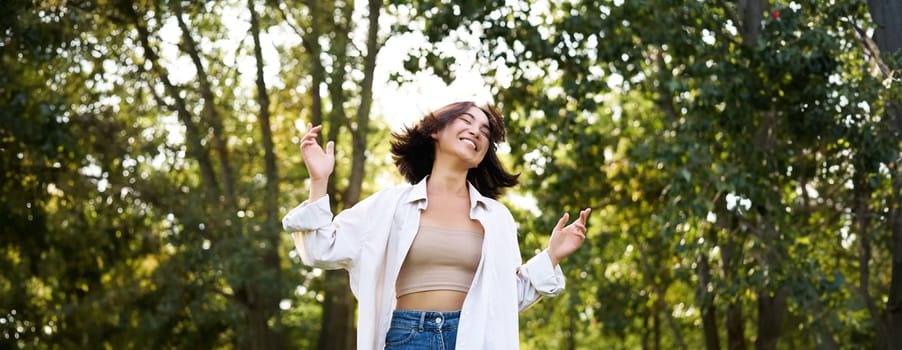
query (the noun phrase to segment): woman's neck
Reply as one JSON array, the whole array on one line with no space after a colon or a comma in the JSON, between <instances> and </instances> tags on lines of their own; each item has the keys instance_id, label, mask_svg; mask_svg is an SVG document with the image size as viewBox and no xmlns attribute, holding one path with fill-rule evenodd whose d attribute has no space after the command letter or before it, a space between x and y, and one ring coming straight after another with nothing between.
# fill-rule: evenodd
<instances>
[{"instance_id":1,"label":"woman's neck","mask_svg":"<svg viewBox=\"0 0 902 350\"><path fill-rule=\"evenodd\" d=\"M427 192L431 195L448 195L465 197L469 196L468 185L466 180L467 170L454 170L438 166L434 166L427 182Z\"/></svg>"}]
</instances>

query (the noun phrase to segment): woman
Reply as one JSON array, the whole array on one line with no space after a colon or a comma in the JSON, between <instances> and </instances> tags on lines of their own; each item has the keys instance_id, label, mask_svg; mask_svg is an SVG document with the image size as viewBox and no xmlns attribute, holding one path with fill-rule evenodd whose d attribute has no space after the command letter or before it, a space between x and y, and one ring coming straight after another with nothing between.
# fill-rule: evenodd
<instances>
[{"instance_id":1,"label":"woman","mask_svg":"<svg viewBox=\"0 0 902 350\"><path fill-rule=\"evenodd\" d=\"M519 253L516 226L510 211L496 200L502 189L517 184L517 176L504 171L496 154L496 143L504 140L505 133L501 114L494 107L480 108L471 102L459 102L444 107L427 115L414 126L393 134L392 153L397 167L410 184L380 191L332 218L325 186L334 168L334 144L330 140L324 150L315 140L322 126L310 126L299 147L311 179L309 199L289 212L283 219L284 229L293 231L297 249L304 264L327 269L346 268L350 273L352 291L358 301L358 349L518 349L518 312L527 308L544 296L555 296L564 289L564 278L558 262L583 245L590 208L581 211L578 220L566 226L570 215L565 213L554 229L548 248L523 264Z\"/></svg>"}]
</instances>

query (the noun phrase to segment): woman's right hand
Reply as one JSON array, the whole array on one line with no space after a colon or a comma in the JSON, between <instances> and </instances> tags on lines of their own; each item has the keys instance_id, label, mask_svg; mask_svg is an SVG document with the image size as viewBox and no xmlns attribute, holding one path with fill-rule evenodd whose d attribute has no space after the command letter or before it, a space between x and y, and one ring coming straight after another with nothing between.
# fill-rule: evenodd
<instances>
[{"instance_id":1,"label":"woman's right hand","mask_svg":"<svg viewBox=\"0 0 902 350\"><path fill-rule=\"evenodd\" d=\"M326 144L325 150L317 143L317 136L322 128L322 124L314 127L311 123L307 123L307 131L300 143L300 151L306 167L312 181L317 182L321 182L326 181L333 171L335 162L334 151L334 142L330 141Z\"/></svg>"}]
</instances>

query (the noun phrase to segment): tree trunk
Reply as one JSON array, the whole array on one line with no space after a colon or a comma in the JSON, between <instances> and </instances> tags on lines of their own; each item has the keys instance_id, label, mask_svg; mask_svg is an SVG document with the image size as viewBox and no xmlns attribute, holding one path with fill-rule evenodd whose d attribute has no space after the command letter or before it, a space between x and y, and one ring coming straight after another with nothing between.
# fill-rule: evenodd
<instances>
[{"instance_id":1,"label":"tree trunk","mask_svg":"<svg viewBox=\"0 0 902 350\"><path fill-rule=\"evenodd\" d=\"M892 176L892 186L891 205L889 217L889 224L892 236L891 252L892 256L890 285L886 307L886 317L888 337L886 341L887 349L897 349L902 348L902 152L890 169ZM902 101L894 101L885 109L888 116L885 120L892 125L890 129L896 139L902 139ZM901 32L896 31L898 36L902 36ZM902 30L902 26L898 26L897 30ZM901 49L897 46L896 50Z\"/></svg>"},{"instance_id":2,"label":"tree trunk","mask_svg":"<svg viewBox=\"0 0 902 350\"><path fill-rule=\"evenodd\" d=\"M874 39L881 51L885 53L891 53L902 48L902 2L895 0L867 0L869 11L876 25L874 33Z\"/></svg>"},{"instance_id":3,"label":"tree trunk","mask_svg":"<svg viewBox=\"0 0 902 350\"><path fill-rule=\"evenodd\" d=\"M698 271L699 281L697 295L698 301L702 315L703 330L706 348L709 350L720 350L720 345L718 335L716 312L716 308L714 304L714 295L708 292L708 287L710 283L710 272L708 264L708 258L706 254L702 254L699 259L698 266Z\"/></svg>"},{"instance_id":4,"label":"tree trunk","mask_svg":"<svg viewBox=\"0 0 902 350\"><path fill-rule=\"evenodd\" d=\"M787 308L786 301L790 291L779 278L769 277L769 282L757 286L757 301L758 311L756 349L761 350L776 350L781 332L782 321ZM755 231L760 241L768 243L763 245L758 262L759 268L768 273L768 276L779 276L778 271L783 268L783 257L787 255L784 248L779 241L781 236L772 216L781 215L770 208L779 208L780 191L777 184L765 182L765 187L775 194L769 197L762 198L762 203L757 205L753 212L757 220ZM760 155L762 169L771 169L776 166L774 151L777 145L779 122L775 111L771 110L763 113L754 141L756 150ZM772 174L769 170L757 175L766 177Z\"/></svg>"},{"instance_id":5,"label":"tree trunk","mask_svg":"<svg viewBox=\"0 0 902 350\"><path fill-rule=\"evenodd\" d=\"M268 322L270 318L274 318L276 329L280 328L281 321L278 306L282 286L278 250L281 228L279 224L278 201L278 192L279 180L276 162L269 110L270 102L264 76L262 50L259 19L254 7L254 0L247 0L248 8L251 15L251 32L254 43L254 51L256 63L256 71L257 99L260 110L257 118L260 123L261 137L264 154L264 165L266 180L263 196L263 205L266 222L260 238L266 244L262 254L264 268L272 273L272 279L266 279L272 284L248 286L260 294L254 308L247 310L250 315L251 329L255 331L252 335L253 349L280 349L284 347L282 335L271 327Z\"/></svg>"},{"instance_id":6,"label":"tree trunk","mask_svg":"<svg viewBox=\"0 0 902 350\"><path fill-rule=\"evenodd\" d=\"M323 350L352 350L356 348L356 340L354 324L354 311L355 305L349 284L348 273L344 270L327 270L324 275L324 293L325 297L322 307L323 311L321 323L321 328L317 348Z\"/></svg>"},{"instance_id":7,"label":"tree trunk","mask_svg":"<svg viewBox=\"0 0 902 350\"><path fill-rule=\"evenodd\" d=\"M326 281L324 285L324 292L326 300L323 304L323 317L318 348L322 350L356 350L356 335L354 320L355 301L350 290L349 277L347 272L343 270L331 270L323 274ZM344 97L337 97L333 95L331 99L333 104L333 109L329 114L329 120L325 124L329 126L326 138L338 144L339 131L343 120L344 111L340 104L344 102ZM338 196L335 174L329 178L327 192L337 198L332 202L333 212L337 212L337 202L341 201L344 208L349 208L353 203L344 202L344 196Z\"/></svg>"},{"instance_id":8,"label":"tree trunk","mask_svg":"<svg viewBox=\"0 0 902 350\"><path fill-rule=\"evenodd\" d=\"M746 350L745 327L745 321L743 317L741 298L738 296L727 296L728 304L725 311L725 325L727 332L727 348L730 350ZM724 242L718 242L721 252L722 277L724 281L736 281L736 275L740 265L741 259L741 244L736 242L737 237L733 234L727 234ZM737 227L735 215L727 209L726 196L719 196L715 203L717 214L717 226L719 230L724 230L731 232Z\"/></svg>"},{"instance_id":9,"label":"tree trunk","mask_svg":"<svg viewBox=\"0 0 902 350\"><path fill-rule=\"evenodd\" d=\"M349 98L344 88L348 62L350 61L347 53L350 42L351 31L350 31L353 8L347 4L343 7L336 7L333 14L328 14L329 18L336 18L335 27L339 31L332 35L330 40L332 61L332 68L326 86L331 107L324 123L322 132L327 140L333 141L337 146L340 142L341 131L346 128L351 131L351 120L347 116L345 105ZM339 171L335 171L329 178L327 184L327 193L334 197L333 206L333 212L337 212L336 207L338 203L342 203L342 208L347 208L354 203L345 202L344 196L345 191L338 192L337 177L333 175ZM353 331L353 324L349 325ZM327 289L326 293L332 292ZM348 286L348 283L343 283Z\"/></svg>"},{"instance_id":10,"label":"tree trunk","mask_svg":"<svg viewBox=\"0 0 902 350\"><path fill-rule=\"evenodd\" d=\"M761 350L776 350L782 325L782 320L786 310L786 301L790 290L786 287L781 287L772 294L766 292L758 294L758 338L756 342L756 349Z\"/></svg>"},{"instance_id":11,"label":"tree trunk","mask_svg":"<svg viewBox=\"0 0 902 350\"><path fill-rule=\"evenodd\" d=\"M755 46L761 31L761 22L764 16L764 12L769 5L766 0L739 0L737 4L739 15L742 22L740 26L741 35L743 39L743 43L751 47Z\"/></svg>"},{"instance_id":12,"label":"tree trunk","mask_svg":"<svg viewBox=\"0 0 902 350\"><path fill-rule=\"evenodd\" d=\"M888 328L887 349L897 349L902 347L902 203L902 173L899 168L898 160L895 166L893 180L893 198L889 224L891 228L892 236L892 250L891 279L888 298L886 303ZM901 117L897 109L896 119Z\"/></svg>"},{"instance_id":13,"label":"tree trunk","mask_svg":"<svg viewBox=\"0 0 902 350\"><path fill-rule=\"evenodd\" d=\"M872 215L868 203L871 193L867 188L867 173L862 169L855 169L853 196L853 213L856 223L857 238L859 254L858 259L858 290L869 312L874 324L877 335L878 342L885 347L885 343L889 336L886 325L874 299L870 292L870 265L872 254L870 223Z\"/></svg>"},{"instance_id":14,"label":"tree trunk","mask_svg":"<svg viewBox=\"0 0 902 350\"><path fill-rule=\"evenodd\" d=\"M252 286L248 286L243 289L247 290L246 298L250 300L258 300L262 302L260 304L252 302L247 305L245 318L248 329L239 330L238 343L237 349L248 350L273 350L282 348L281 337L278 333L274 332L268 323L269 319L273 314L267 310L268 306L266 302L269 297L269 293L260 291L260 288L264 288L267 286L262 286L255 288Z\"/></svg>"},{"instance_id":15,"label":"tree trunk","mask_svg":"<svg viewBox=\"0 0 902 350\"><path fill-rule=\"evenodd\" d=\"M744 319L743 318L742 305L738 301L734 301L727 306L726 315L727 338L728 350L745 350L747 347L745 337Z\"/></svg>"},{"instance_id":16,"label":"tree trunk","mask_svg":"<svg viewBox=\"0 0 902 350\"><path fill-rule=\"evenodd\" d=\"M727 345L729 350L745 350L747 347L745 335L745 322L743 312L742 300L738 296L730 299L732 299L728 305L726 311ZM740 246L735 242L729 241L722 246L722 257L724 269L724 280L731 280L735 277L737 269L739 265L739 252Z\"/></svg>"},{"instance_id":17,"label":"tree trunk","mask_svg":"<svg viewBox=\"0 0 902 350\"><path fill-rule=\"evenodd\" d=\"M334 21L332 10L324 7L326 3L315 0L302 1L307 6L310 25L303 29L292 26L301 38L311 64L310 70L311 82L310 92L312 102L310 108L311 118L310 122L314 125L323 125L324 130L321 134L319 142L332 141L337 145L340 141L336 138L345 120L342 106L347 98L341 89L335 90L331 85L341 85L345 69L344 50L348 34L347 28L343 31L329 34L335 38L330 44L339 51L332 56L338 56L331 67L333 72L339 72L337 77L333 75L329 90L332 103L332 110L327 121L324 114L322 87L327 84L325 67L322 60L324 53L319 41L323 34L320 29L322 24ZM327 350L352 350L356 348L356 339L354 323L354 314L355 302L350 289L347 271L327 270L324 274L322 313L321 324L316 349ZM333 212L337 211L342 195L336 192L335 176L331 176L328 182L327 191L331 197L331 204ZM289 18L282 9L278 9L289 23ZM343 25L350 25L350 23L331 23L336 26Z\"/></svg>"},{"instance_id":18,"label":"tree trunk","mask_svg":"<svg viewBox=\"0 0 902 350\"><path fill-rule=\"evenodd\" d=\"M892 244L891 251L892 257L890 286L886 303L886 316L884 320L875 320L875 322L884 322L886 327L885 349L895 349L902 348L902 209L900 205L902 201L902 152L894 164L890 165L892 182L891 207L889 217L889 224L892 236ZM902 1L894 0L868 0L868 5L870 14L877 25L874 34L874 39L882 54L888 57L902 49ZM902 101L897 99L888 103L885 110L886 115L883 119L890 134L897 140L902 138ZM902 62L895 62L893 66L898 67Z\"/></svg>"},{"instance_id":19,"label":"tree trunk","mask_svg":"<svg viewBox=\"0 0 902 350\"><path fill-rule=\"evenodd\" d=\"M771 284L758 286L757 295L758 315L756 349L761 350L775 350L781 333L782 321L787 309L786 301L790 290L779 280L772 280ZM770 213L765 209L761 209L762 211L757 214L760 221L758 230L761 241L769 243L762 250L759 265L764 271L768 271L771 276L778 275L778 271L782 268L782 258L786 253L778 241L780 236L774 224L768 220Z\"/></svg>"},{"instance_id":20,"label":"tree trunk","mask_svg":"<svg viewBox=\"0 0 902 350\"><path fill-rule=\"evenodd\" d=\"M248 5L251 16L251 29L254 42L254 48L256 63L257 100L260 110L257 118L260 124L261 132L261 140L263 145L266 182L264 189L263 205L266 219L267 242L273 244L273 247L277 247L280 229L278 207L278 195L279 179L274 150L274 144L270 116L270 101L264 76L264 64L262 54L262 48L259 36L260 29L258 17L253 5L255 1L249 0Z\"/></svg>"},{"instance_id":21,"label":"tree trunk","mask_svg":"<svg viewBox=\"0 0 902 350\"><path fill-rule=\"evenodd\" d=\"M364 76L361 86L361 101L357 112L356 125L352 133L353 146L351 174L344 198L345 203L355 203L360 200L362 184L365 172L364 168L367 152L367 139L370 114L372 101L374 73L377 55L381 46L378 37L380 11L382 6L382 0L370 0L368 4L369 10L367 44L367 51L364 60Z\"/></svg>"},{"instance_id":22,"label":"tree trunk","mask_svg":"<svg viewBox=\"0 0 902 350\"><path fill-rule=\"evenodd\" d=\"M744 350L747 348L745 334L745 322L743 314L741 298L738 296L729 296L729 303L726 308L725 317L725 325L727 333L727 348L730 350ZM733 281L736 277L736 271L739 265L739 244L730 240L721 245L721 254L723 270L723 278L727 281ZM722 217L730 217L726 215Z\"/></svg>"},{"instance_id":23,"label":"tree trunk","mask_svg":"<svg viewBox=\"0 0 902 350\"><path fill-rule=\"evenodd\" d=\"M306 50L312 64L311 71L311 98L312 102L311 109L311 122L314 126L322 124L323 120L323 114L322 97L320 89L325 82L324 72L325 72L320 56L322 51L318 41L320 35L319 31L319 27L316 23L318 12L318 1L310 1L307 3L311 16L311 21L314 24L309 27L309 33L299 32L302 38L302 45Z\"/></svg>"}]
</instances>

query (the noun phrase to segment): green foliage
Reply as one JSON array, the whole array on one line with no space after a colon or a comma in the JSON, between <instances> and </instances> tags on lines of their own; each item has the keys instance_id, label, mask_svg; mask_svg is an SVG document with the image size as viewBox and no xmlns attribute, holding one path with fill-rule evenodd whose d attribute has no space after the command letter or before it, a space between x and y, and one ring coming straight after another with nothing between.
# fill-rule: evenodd
<instances>
[{"instance_id":1,"label":"green foliage","mask_svg":"<svg viewBox=\"0 0 902 350\"><path fill-rule=\"evenodd\" d=\"M233 38L229 27L243 21L233 16L247 8L246 2L160 2L18 1L8 4L2 18L0 89L0 150L4 223L0 242L0 348L183 348L268 347L311 348L316 344L322 289L318 272L297 267L292 240L282 233L278 218L290 208L269 213L263 198L272 192L280 203L298 203L303 193L297 145L296 119L311 119L309 88L309 54L288 43L278 47L287 63L271 86L271 116L277 169L288 169L281 187L270 193L267 184L276 180L264 163L266 138L259 125L260 111L253 71L243 73L235 63L254 56L251 38ZM275 5L259 7L262 31L297 24ZM331 46L329 54L342 55L339 47ZM341 87L343 81L326 82Z\"/></svg>"},{"instance_id":2,"label":"green foliage","mask_svg":"<svg viewBox=\"0 0 902 350\"><path fill-rule=\"evenodd\" d=\"M398 19L388 34L419 33L429 41L408 54L403 72L393 72L392 81L406 82L412 72L428 71L449 82L463 69L446 47L475 47L476 61L508 118L510 160L522 174L520 192L537 200L540 216L510 203L521 225L521 249L527 258L547 243L547 235L562 213L593 207L587 245L565 261L568 291L521 314L523 348L697 348L706 344L704 329L713 328L716 341L730 347L779 340L780 347L809 348L848 344L880 348L892 282L893 213L898 213L900 137L891 106L900 101L898 56L886 54L879 63L861 34L874 27L864 2L766 1L762 19L749 22L734 2L664 1L582 1L516 2L494 1L388 1L384 12ZM311 348L317 345L325 286L321 271L297 266L290 238L279 231L277 218L306 196L301 160L297 155L297 120L324 122L328 139L338 140L335 190L350 187L357 122L351 117L365 98L359 83L364 58L351 2L250 2L259 17L261 33L294 39L272 45L279 55L277 80L267 75L271 136L261 132L255 73L239 63L254 57L253 38L233 30L249 11L246 1L8 1L0 18L0 205L4 218L0 240L0 348ZM361 193L372 193L388 167L386 125L376 122L362 126L370 156ZM350 205L354 195L334 190L335 204ZM268 153L275 155L275 172L264 163ZM284 204L272 212L267 197Z\"/></svg>"},{"instance_id":3,"label":"green foliage","mask_svg":"<svg viewBox=\"0 0 902 350\"><path fill-rule=\"evenodd\" d=\"M571 2L478 4L454 1L440 8L417 7L428 38L434 42L459 40L461 28L483 44L479 60L509 118L512 157L524 172L524 188L537 199L543 216L517 215L526 223L523 247L533 247L555 222L560 212L594 207L588 246L568 260L570 291L561 301L546 302L522 317L527 348L583 348L601 345L614 348L703 346L702 311L714 307L719 326L728 306L737 304L745 316L731 325L747 329L742 337L764 341L769 324L775 324L782 343L805 347L829 344L877 344L874 325L881 316L865 310L868 300L885 300L889 286L889 227L887 201L899 199L890 189L901 147L881 107L893 100L899 84L879 73L854 26L867 22L867 9L861 1L830 5L819 2L769 2L757 36L743 33L750 25L736 6L714 2ZM868 263L869 295L861 295L861 258ZM762 307L777 310L779 319L755 321ZM874 245L872 257L862 249L862 239ZM786 307L776 304L786 295ZM720 335L718 341L737 342ZM703 262L711 271L698 270Z\"/></svg>"}]
</instances>

